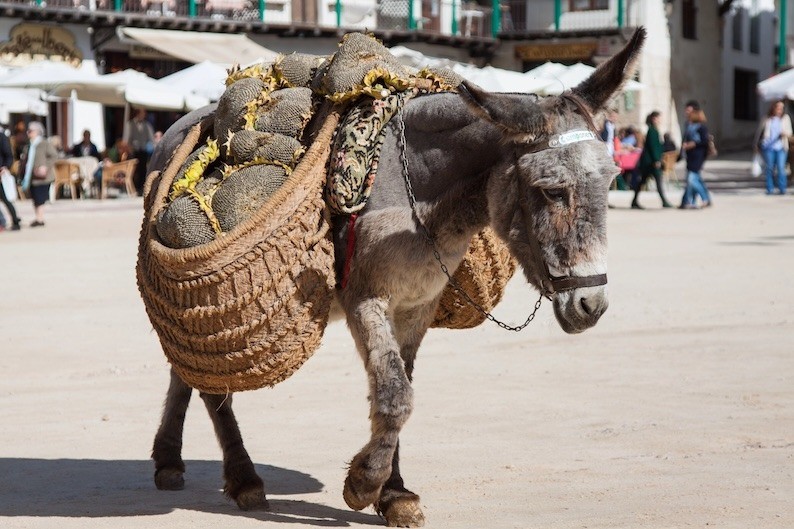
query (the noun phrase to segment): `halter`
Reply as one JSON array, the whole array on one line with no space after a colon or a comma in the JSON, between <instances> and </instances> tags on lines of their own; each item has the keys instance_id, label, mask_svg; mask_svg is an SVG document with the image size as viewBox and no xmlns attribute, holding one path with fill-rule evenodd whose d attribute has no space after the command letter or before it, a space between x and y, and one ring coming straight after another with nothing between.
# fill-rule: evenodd
<instances>
[{"instance_id":1,"label":"halter","mask_svg":"<svg viewBox=\"0 0 794 529\"><path fill-rule=\"evenodd\" d=\"M545 259L531 222L532 216L527 203L527 194L522 188L522 196L519 201L525 221L530 250L536 263L540 263L546 274L538 273L538 279L544 295L549 298L558 292L572 290L577 288L599 286L607 284L607 274L598 274L587 276L556 276L552 275ZM545 150L563 148L583 141L596 140L597 136L590 130L578 129L551 136L549 139L535 143L526 154L531 154L541 152ZM518 164L516 159L516 169Z\"/></svg>"},{"instance_id":2,"label":"halter","mask_svg":"<svg viewBox=\"0 0 794 529\"><path fill-rule=\"evenodd\" d=\"M441 258L440 252L432 235L419 218L416 207L416 199L411 186L406 150L405 129L402 113L402 106L395 115L398 127L398 144L406 188L411 208L416 221L441 268L453 289L486 318L506 330L518 332L527 327L534 319L541 305L543 297L550 299L558 292L585 286L599 286L607 283L607 274L580 277L572 276L553 276L550 272L531 224L531 219L526 202L526 192L520 201L525 218L530 248L535 260L543 265L547 277L540 277L540 287L542 291L531 312L523 324L515 326L509 325L497 319L469 296L467 292L458 284ZM563 147L577 142L597 138L591 130L577 130L553 136L545 142L539 142L537 149L529 152L538 152L551 148Z\"/></svg>"}]
</instances>

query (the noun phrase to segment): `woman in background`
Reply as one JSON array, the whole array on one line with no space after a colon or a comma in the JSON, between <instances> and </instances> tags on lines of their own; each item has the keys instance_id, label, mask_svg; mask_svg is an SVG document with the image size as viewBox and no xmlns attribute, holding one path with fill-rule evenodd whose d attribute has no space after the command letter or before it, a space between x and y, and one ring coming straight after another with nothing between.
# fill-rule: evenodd
<instances>
[{"instance_id":1,"label":"woman in background","mask_svg":"<svg viewBox=\"0 0 794 529\"><path fill-rule=\"evenodd\" d=\"M22 188L30 194L34 205L35 219L29 226L34 227L40 227L45 225L43 213L43 206L49 198L51 184L55 180L54 165L59 156L54 147L46 140L44 128L40 122L33 121L28 124L27 133L29 141L20 160L20 169L23 175Z\"/></svg>"},{"instance_id":2,"label":"woman in background","mask_svg":"<svg viewBox=\"0 0 794 529\"><path fill-rule=\"evenodd\" d=\"M649 177L653 177L656 183L657 190L662 202L662 207L668 208L673 206L667 201L663 190L661 169L662 165L663 146L661 141L658 128L660 120L660 112L654 111L647 116L646 121L648 128L647 134L641 156L639 162L639 170L641 177L633 187L635 194L631 206L634 209L645 209L639 204L638 200L641 188L645 183Z\"/></svg>"},{"instance_id":3,"label":"woman in background","mask_svg":"<svg viewBox=\"0 0 794 529\"><path fill-rule=\"evenodd\" d=\"M775 187L775 171L777 176L776 183L779 194L785 194L787 186L786 162L788 157L789 145L789 139L792 135L792 123L790 117L785 112L785 105L783 101L776 101L770 106L767 116L761 124L756 135L756 146L761 150L766 166L766 195L772 195Z\"/></svg>"}]
</instances>

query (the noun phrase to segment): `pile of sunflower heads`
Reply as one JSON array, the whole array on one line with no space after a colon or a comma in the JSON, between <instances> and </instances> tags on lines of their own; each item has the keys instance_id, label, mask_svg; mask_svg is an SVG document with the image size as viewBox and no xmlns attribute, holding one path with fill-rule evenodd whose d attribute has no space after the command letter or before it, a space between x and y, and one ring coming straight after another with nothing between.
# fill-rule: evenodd
<instances>
[{"instance_id":1,"label":"pile of sunflower heads","mask_svg":"<svg viewBox=\"0 0 794 529\"><path fill-rule=\"evenodd\" d=\"M212 137L188 157L177 174L169 196L169 204L159 213L156 231L165 245L174 248L186 248L209 242L251 217L285 181L299 162L306 149L305 129L319 103L327 98L336 102L352 101L365 96L380 99L392 93L410 89L417 78L431 79L441 89L450 89L461 83L461 78L450 70L412 72L408 70L374 37L353 32L344 37L337 52L330 57L295 53L281 56L272 64L230 69L226 83L227 88L217 104Z\"/></svg>"},{"instance_id":2,"label":"pile of sunflower heads","mask_svg":"<svg viewBox=\"0 0 794 529\"><path fill-rule=\"evenodd\" d=\"M260 208L285 181L300 161L306 149L301 142L305 128L312 116L316 102L310 85L317 69L328 58L302 54L280 56L273 65L257 65L243 69L236 67L230 70L225 91L219 101L210 138L187 158L175 177L167 206L161 210L156 224L158 234L163 243L172 248L187 248L210 242L247 219Z\"/></svg>"}]
</instances>

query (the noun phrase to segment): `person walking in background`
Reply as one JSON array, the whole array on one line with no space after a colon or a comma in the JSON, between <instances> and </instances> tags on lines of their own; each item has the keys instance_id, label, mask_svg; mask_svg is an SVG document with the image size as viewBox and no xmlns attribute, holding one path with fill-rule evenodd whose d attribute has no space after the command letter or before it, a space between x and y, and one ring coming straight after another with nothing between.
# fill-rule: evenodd
<instances>
[{"instance_id":1,"label":"person walking in background","mask_svg":"<svg viewBox=\"0 0 794 529\"><path fill-rule=\"evenodd\" d=\"M640 180L639 167L639 160L641 153L641 148L642 144L634 128L629 126L620 131L614 143L615 149L614 158L621 172L617 178L617 189L621 190L630 189L634 189L634 185Z\"/></svg>"},{"instance_id":2,"label":"person walking in background","mask_svg":"<svg viewBox=\"0 0 794 529\"><path fill-rule=\"evenodd\" d=\"M775 187L775 171L777 175L777 188L780 195L786 193L787 183L786 164L789 148L789 139L792 135L792 123L790 117L785 112L785 103L779 100L772 103L766 117L761 124L756 134L755 147L761 151L766 167L766 195L772 195Z\"/></svg>"},{"instance_id":3,"label":"person walking in background","mask_svg":"<svg viewBox=\"0 0 794 529\"><path fill-rule=\"evenodd\" d=\"M6 134L4 130L0 128L0 175L10 171L13 164L14 160L10 139ZM0 199L8 210L11 221L11 230L19 230L21 226L21 222L18 216L14 205L9 196L5 192L5 188L0 181ZM5 218L0 210L0 220L2 220L2 228L6 227Z\"/></svg>"},{"instance_id":4,"label":"person walking in background","mask_svg":"<svg viewBox=\"0 0 794 529\"><path fill-rule=\"evenodd\" d=\"M83 131L81 142L74 145L71 150L71 155L74 157L83 157L90 156L99 159L100 157L99 152L95 144L91 140L91 132L87 129Z\"/></svg>"},{"instance_id":5,"label":"person walking in background","mask_svg":"<svg viewBox=\"0 0 794 529\"><path fill-rule=\"evenodd\" d=\"M20 166L23 175L22 186L23 190L29 192L34 204L35 220L31 223L31 227L37 227L44 226L43 206L49 198L50 186L55 179L54 166L55 162L58 158L58 154L55 149L44 137L44 126L39 122L33 121L28 124L27 132L29 143L20 160Z\"/></svg>"},{"instance_id":6,"label":"person walking in background","mask_svg":"<svg viewBox=\"0 0 794 529\"><path fill-rule=\"evenodd\" d=\"M607 115L600 133L601 140L605 142L608 152L611 157L614 157L615 153L615 146L616 128L617 114L614 110L610 110Z\"/></svg>"},{"instance_id":7,"label":"person walking in background","mask_svg":"<svg viewBox=\"0 0 794 529\"><path fill-rule=\"evenodd\" d=\"M672 207L665 197L662 184L662 175L661 171L662 163L663 148L658 129L661 114L657 111L653 111L647 116L646 121L648 129L641 155L639 161L639 172L641 176L634 184L632 188L635 192L631 207L634 209L645 209L639 204L638 200L641 189L649 177L653 177L656 183L657 190L662 202L662 207L667 208Z\"/></svg>"},{"instance_id":8,"label":"person walking in background","mask_svg":"<svg viewBox=\"0 0 794 529\"><path fill-rule=\"evenodd\" d=\"M697 195L701 198L703 207L708 207L712 205L711 198L701 174L708 152L708 130L706 126L706 117L698 102L693 100L686 103L685 108L685 113L687 120L682 145L682 152L686 159L687 178L685 190L680 209L697 209Z\"/></svg>"},{"instance_id":9,"label":"person walking in background","mask_svg":"<svg viewBox=\"0 0 794 529\"><path fill-rule=\"evenodd\" d=\"M138 196L142 195L146 169L154 141L154 131L152 126L146 119L147 112L144 108L137 109L133 118L128 124L123 137L124 141L130 145L138 162L133 180Z\"/></svg>"}]
</instances>

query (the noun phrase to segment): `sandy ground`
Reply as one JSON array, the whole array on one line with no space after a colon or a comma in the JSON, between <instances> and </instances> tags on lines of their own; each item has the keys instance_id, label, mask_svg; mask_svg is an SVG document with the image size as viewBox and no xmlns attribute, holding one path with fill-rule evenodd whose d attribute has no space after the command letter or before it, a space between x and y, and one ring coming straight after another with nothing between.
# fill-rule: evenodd
<instances>
[{"instance_id":1,"label":"sandy ground","mask_svg":"<svg viewBox=\"0 0 794 529\"><path fill-rule=\"evenodd\" d=\"M630 211L627 193L614 193L610 213L610 308L597 327L579 336L566 336L555 323L548 302L530 328L517 335L488 324L469 331L431 330L420 351L415 377L415 411L401 436L403 473L408 486L420 494L430 528L682 528L791 529L794 520L794 196L768 197L752 193L716 196L716 207L701 211L660 210L653 194L642 197L648 211ZM220 451L198 398L189 411L185 432L186 490L160 493L153 485L149 453L168 379L168 368L135 286L134 270L141 203L135 199L100 201L60 201L49 207L46 228L0 233L2 276L0 292L0 528L64 528L367 527L384 523L370 511L355 513L346 507L341 494L346 464L368 438L365 374L344 324L330 325L322 347L299 372L276 388L236 395L235 404L247 447L267 485L272 512L241 512L221 495ZM521 279L513 281L496 315L514 323L523 321L537 296ZM29 202L18 205L27 223L33 219Z\"/></svg>"}]
</instances>

